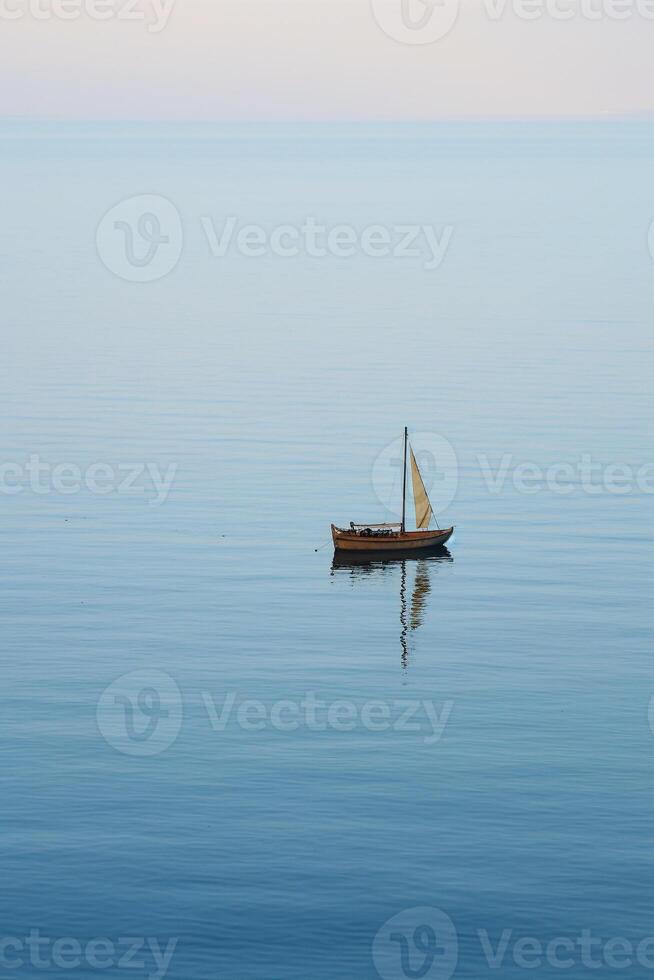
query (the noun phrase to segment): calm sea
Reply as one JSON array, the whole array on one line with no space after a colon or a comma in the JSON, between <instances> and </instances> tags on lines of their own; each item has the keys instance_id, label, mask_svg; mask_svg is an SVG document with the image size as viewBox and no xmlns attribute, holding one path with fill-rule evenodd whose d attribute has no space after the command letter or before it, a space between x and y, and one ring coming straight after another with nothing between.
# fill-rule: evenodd
<instances>
[{"instance_id":1,"label":"calm sea","mask_svg":"<svg viewBox=\"0 0 654 980\"><path fill-rule=\"evenodd\" d=\"M0 722L3 874L0 900L1 976L163 977L173 980L369 980L644 975L654 967L651 906L654 739L647 715L654 684L651 660L652 428L653 170L654 134L645 124L275 128L3 126L0 130L5 207L2 225L3 336L0 498L2 673ZM448 553L418 562L353 565L332 562L329 522L394 520L399 498L398 437L408 424L442 525L456 525Z\"/></svg>"}]
</instances>

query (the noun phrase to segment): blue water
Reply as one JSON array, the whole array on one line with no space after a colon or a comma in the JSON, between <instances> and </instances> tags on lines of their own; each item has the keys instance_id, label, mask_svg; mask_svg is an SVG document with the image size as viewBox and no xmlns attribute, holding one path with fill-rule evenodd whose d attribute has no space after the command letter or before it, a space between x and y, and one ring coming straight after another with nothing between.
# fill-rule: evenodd
<instances>
[{"instance_id":1,"label":"blue water","mask_svg":"<svg viewBox=\"0 0 654 980\"><path fill-rule=\"evenodd\" d=\"M651 331L654 267L646 239L654 213L651 130L640 124L279 129L3 127L1 165L8 204L3 221L2 463L117 467L175 472L170 493L159 504L146 470L129 490L64 492L5 469L0 502L2 657L2 936L23 944L4 948L1 976L43 976L25 938L36 929L52 976L158 976L148 940L177 941L165 974L171 980L342 980L432 978L646 976L645 952L620 970L606 961L605 943L622 936L635 946L654 932L651 912L654 737L650 729L652 477L617 494L605 487L606 466L622 464L634 474L652 462ZM437 520L457 526L447 553L419 562L333 565L329 524L396 517L395 449L383 500L375 461L405 426L451 445L459 483ZM326 224L451 226L454 234L441 267L427 271L421 258L211 255L200 219L211 215L218 228L228 215L270 229L314 216ZM98 222L118 201L144 194L166 197L180 212L185 240L176 268L154 283L126 281L106 269L95 245ZM522 965L517 940L578 939L585 928L602 939L590 968L577 945L566 969L547 958L533 970ZM515 483L515 468L573 466L566 492ZM354 724L313 723L302 706L312 691L326 706L348 701ZM401 731L398 702L429 702L445 725L437 740L422 708L417 731ZM56 965L52 943L67 936L80 946L79 965ZM484 929L493 948L510 931L501 967L493 969L483 951ZM299 714L298 727L283 732L270 721L274 705ZM120 963L127 937L142 937L141 967ZM480 456L494 473L505 456L508 475L498 492L490 492ZM362 720L373 701L391 720L382 732ZM106 937L103 969L89 962L88 942ZM577 471L584 455L597 466L590 490ZM454 925L459 955L442 920L418 908L439 909ZM235 705L224 727L211 721L228 697ZM393 940L383 924L405 911Z\"/></svg>"}]
</instances>

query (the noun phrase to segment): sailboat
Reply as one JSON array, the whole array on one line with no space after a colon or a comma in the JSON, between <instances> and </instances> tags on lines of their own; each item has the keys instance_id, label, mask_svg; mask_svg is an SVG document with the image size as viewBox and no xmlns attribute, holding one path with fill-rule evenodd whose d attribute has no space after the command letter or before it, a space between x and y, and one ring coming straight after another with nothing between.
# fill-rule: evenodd
<instances>
[{"instance_id":1,"label":"sailboat","mask_svg":"<svg viewBox=\"0 0 654 980\"><path fill-rule=\"evenodd\" d=\"M454 528L430 530L429 526L434 516L432 508L412 449L408 442L408 431L405 426L404 433L402 519L400 523L371 524L356 524L351 521L349 529L339 528L332 524L331 528L334 547L336 551L410 553L438 548L446 543L452 536ZM407 449L410 453L411 470L417 531L406 531Z\"/></svg>"}]
</instances>

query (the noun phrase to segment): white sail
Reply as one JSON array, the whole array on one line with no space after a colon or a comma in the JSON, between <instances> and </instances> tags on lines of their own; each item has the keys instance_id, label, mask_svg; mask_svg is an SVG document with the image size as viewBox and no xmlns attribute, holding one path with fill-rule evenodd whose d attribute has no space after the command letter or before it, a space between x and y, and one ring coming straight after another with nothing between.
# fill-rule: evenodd
<instances>
[{"instance_id":1,"label":"white sail","mask_svg":"<svg viewBox=\"0 0 654 980\"><path fill-rule=\"evenodd\" d=\"M416 519L416 527L419 529L427 529L433 516L433 512L414 454L410 446L410 453L413 491Z\"/></svg>"}]
</instances>

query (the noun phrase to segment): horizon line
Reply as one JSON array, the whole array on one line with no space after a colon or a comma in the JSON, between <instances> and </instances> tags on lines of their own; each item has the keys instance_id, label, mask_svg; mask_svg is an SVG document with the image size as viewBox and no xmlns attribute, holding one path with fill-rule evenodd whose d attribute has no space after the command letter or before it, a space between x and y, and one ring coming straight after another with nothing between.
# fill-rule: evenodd
<instances>
[{"instance_id":1,"label":"horizon line","mask_svg":"<svg viewBox=\"0 0 654 980\"><path fill-rule=\"evenodd\" d=\"M279 126L286 125L309 126L344 125L375 125L379 126L465 124L536 124L555 123L566 124L616 122L654 122L654 112L620 114L604 114L569 116L552 115L532 116L499 115L495 116L445 116L430 118L390 118L356 117L315 119L301 118L196 118L118 118L24 117L0 116L0 125L13 124L44 125L142 125L263 126Z\"/></svg>"}]
</instances>

